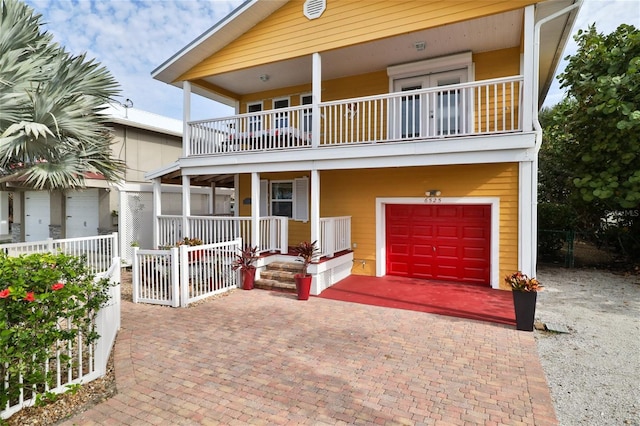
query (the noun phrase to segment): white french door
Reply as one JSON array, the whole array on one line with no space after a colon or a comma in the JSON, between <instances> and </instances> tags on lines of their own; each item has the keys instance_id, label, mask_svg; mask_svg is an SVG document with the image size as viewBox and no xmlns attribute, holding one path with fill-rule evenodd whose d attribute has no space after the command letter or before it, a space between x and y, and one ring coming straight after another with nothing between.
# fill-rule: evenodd
<instances>
[{"instance_id":1,"label":"white french door","mask_svg":"<svg viewBox=\"0 0 640 426\"><path fill-rule=\"evenodd\" d=\"M456 70L394 80L394 91L407 93L396 102L394 118L397 123L391 128L395 129L395 137L405 139L444 136L464 133L467 126L464 121L468 115L463 112L471 104L465 93L459 89L444 89L436 92L424 93L415 93L420 89L436 87L443 87L466 82L468 73L467 69Z\"/></svg>"}]
</instances>

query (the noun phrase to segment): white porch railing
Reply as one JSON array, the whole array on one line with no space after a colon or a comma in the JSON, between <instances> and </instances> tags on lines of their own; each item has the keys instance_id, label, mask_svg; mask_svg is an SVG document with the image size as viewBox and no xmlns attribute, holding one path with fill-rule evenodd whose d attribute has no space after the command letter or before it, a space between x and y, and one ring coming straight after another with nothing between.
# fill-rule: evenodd
<instances>
[{"instance_id":1,"label":"white porch railing","mask_svg":"<svg viewBox=\"0 0 640 426\"><path fill-rule=\"evenodd\" d=\"M80 333L76 339L68 345L66 351L52 351L50 356L51 360L48 365L49 372L54 379L54 388L45 382L41 388L44 392L63 393L68 390L68 385L77 384L85 384L105 375L109 355L115 342L116 334L120 327L120 276L121 266L119 257L114 257L109 268L100 274L96 274L96 279L108 278L113 284L109 289L109 302L97 314L94 325L94 330L101 336L94 345L87 345L84 341L84 336ZM21 389L17 400L8 403L0 412L0 418L6 419L22 409L33 405L36 401L36 394ZM49 242L32 243L32 247L40 249L30 252L23 248L22 254L28 254L38 252L48 252L41 246L46 246ZM59 326L66 327L71 324L70 319L61 319ZM12 382L9 377L4 377L4 381L6 385ZM62 357L68 357L69 362L63 360ZM23 379L19 377L17 382L22 383Z\"/></svg>"},{"instance_id":2,"label":"white porch railing","mask_svg":"<svg viewBox=\"0 0 640 426\"><path fill-rule=\"evenodd\" d=\"M189 230L188 237L200 239L205 244L225 242L240 238L247 243L251 241L251 217L205 216L188 216ZM288 218L284 217L271 216L259 218L260 242L259 252L280 251L287 252ZM184 238L182 230L182 216L168 215L158 216L159 230L159 246L172 246Z\"/></svg>"},{"instance_id":3,"label":"white porch railing","mask_svg":"<svg viewBox=\"0 0 640 426\"><path fill-rule=\"evenodd\" d=\"M335 253L345 250L351 249L351 216L344 216L340 217L321 218L320 221L321 244L320 251L321 256L333 257Z\"/></svg>"},{"instance_id":4,"label":"white porch railing","mask_svg":"<svg viewBox=\"0 0 640 426\"><path fill-rule=\"evenodd\" d=\"M522 98L523 76L510 77L386 94L324 102L320 104L321 128L312 130L319 133L320 147L414 140L424 140L477 135L519 132L523 130L520 115ZM253 113L218 119L189 122L189 155L205 155L306 148L311 147L311 105Z\"/></svg>"},{"instance_id":5,"label":"white porch railing","mask_svg":"<svg viewBox=\"0 0 640 426\"><path fill-rule=\"evenodd\" d=\"M237 239L233 241L193 246L185 246L175 247L168 250L141 250L134 247L133 268L133 302L165 305L175 307L181 306L185 307L198 300L236 288L239 282L238 272L232 269L232 264L239 249L242 245L242 239Z\"/></svg>"},{"instance_id":6,"label":"white porch railing","mask_svg":"<svg viewBox=\"0 0 640 426\"><path fill-rule=\"evenodd\" d=\"M113 233L108 235L62 239L54 240L50 238L42 241L1 244L0 249L10 256L18 256L22 254L53 252L59 251L68 255L79 256L86 256L87 263L90 267L92 272L97 274L106 272L112 265L113 258L118 257L118 233Z\"/></svg>"}]
</instances>

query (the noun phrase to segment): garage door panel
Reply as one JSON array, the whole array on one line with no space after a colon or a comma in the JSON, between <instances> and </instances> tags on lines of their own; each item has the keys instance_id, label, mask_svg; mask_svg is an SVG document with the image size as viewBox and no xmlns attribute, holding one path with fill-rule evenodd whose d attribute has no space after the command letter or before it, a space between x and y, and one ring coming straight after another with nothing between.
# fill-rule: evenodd
<instances>
[{"instance_id":1,"label":"garage door panel","mask_svg":"<svg viewBox=\"0 0 640 426\"><path fill-rule=\"evenodd\" d=\"M386 205L387 274L424 278L460 281L489 284L491 205ZM402 246L403 257L397 256L398 245Z\"/></svg>"}]
</instances>

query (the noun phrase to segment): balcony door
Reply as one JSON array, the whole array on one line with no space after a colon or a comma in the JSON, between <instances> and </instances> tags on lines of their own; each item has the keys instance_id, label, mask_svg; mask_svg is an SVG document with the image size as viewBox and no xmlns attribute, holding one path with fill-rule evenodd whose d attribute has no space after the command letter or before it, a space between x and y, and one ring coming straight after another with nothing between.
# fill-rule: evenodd
<instances>
[{"instance_id":1,"label":"balcony door","mask_svg":"<svg viewBox=\"0 0 640 426\"><path fill-rule=\"evenodd\" d=\"M407 93L401 97L396 99L393 115L397 123L393 126L396 138L409 139L454 135L463 133L465 128L464 121L465 117L464 110L470 101L464 98L464 92L459 89L446 89L425 93L419 90L429 88L442 87L467 82L468 69L461 69L452 71L442 72L408 78L394 80L394 91Z\"/></svg>"}]
</instances>

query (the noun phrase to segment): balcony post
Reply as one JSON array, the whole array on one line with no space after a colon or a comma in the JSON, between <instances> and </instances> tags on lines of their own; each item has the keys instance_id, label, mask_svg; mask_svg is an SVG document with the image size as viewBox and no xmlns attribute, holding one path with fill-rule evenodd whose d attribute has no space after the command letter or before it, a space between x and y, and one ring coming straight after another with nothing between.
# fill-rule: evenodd
<instances>
[{"instance_id":1,"label":"balcony post","mask_svg":"<svg viewBox=\"0 0 640 426\"><path fill-rule=\"evenodd\" d=\"M183 136L182 143L183 153L183 157L188 157L190 153L190 135L189 128L191 100L191 83L188 81L184 81L183 84Z\"/></svg>"},{"instance_id":2,"label":"balcony post","mask_svg":"<svg viewBox=\"0 0 640 426\"><path fill-rule=\"evenodd\" d=\"M534 52L534 32L535 6L532 5L525 8L524 21L524 50L522 63L523 87L522 114L521 113L522 123L522 130L529 133L533 128L533 109L537 109L539 105L534 105L538 96L534 96L533 89L537 84L533 82L537 77L536 68L540 65L535 61Z\"/></svg>"},{"instance_id":3,"label":"balcony post","mask_svg":"<svg viewBox=\"0 0 640 426\"><path fill-rule=\"evenodd\" d=\"M321 91L322 74L321 69L321 55L316 51L312 56L312 147L318 147L320 144L320 124L321 126L320 113Z\"/></svg>"}]
</instances>

